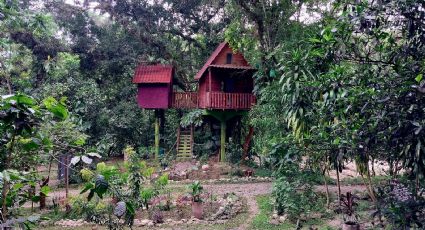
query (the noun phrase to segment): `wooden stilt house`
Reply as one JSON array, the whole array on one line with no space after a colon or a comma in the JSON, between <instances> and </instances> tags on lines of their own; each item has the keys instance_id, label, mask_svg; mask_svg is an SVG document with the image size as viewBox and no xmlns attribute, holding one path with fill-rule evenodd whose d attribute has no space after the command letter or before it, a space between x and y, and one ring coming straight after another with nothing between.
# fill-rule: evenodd
<instances>
[{"instance_id":1,"label":"wooden stilt house","mask_svg":"<svg viewBox=\"0 0 425 230\"><path fill-rule=\"evenodd\" d=\"M255 103L255 97L252 92L253 90L253 76L255 69L250 66L241 53L232 51L228 43L224 42L219 45L196 75L194 79L198 81L198 90L195 92L172 92L172 82L173 68L170 66L163 66L159 65L151 66L138 66L132 83L138 84L138 102L140 107L148 109L164 109L168 108L185 109L204 109L204 115L212 116L220 121L221 135L220 159L224 161L225 155L225 150L227 121L242 114L251 108ZM192 151L193 135L193 128L189 131L183 131L179 129L177 140L177 149L178 155L187 157L191 155Z\"/></svg>"}]
</instances>

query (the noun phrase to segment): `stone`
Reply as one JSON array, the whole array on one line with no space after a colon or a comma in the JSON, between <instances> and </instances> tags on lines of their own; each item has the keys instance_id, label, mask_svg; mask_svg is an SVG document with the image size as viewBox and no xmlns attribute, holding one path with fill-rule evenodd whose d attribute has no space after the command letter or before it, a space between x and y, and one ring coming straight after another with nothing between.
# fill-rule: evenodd
<instances>
[{"instance_id":1,"label":"stone","mask_svg":"<svg viewBox=\"0 0 425 230\"><path fill-rule=\"evenodd\" d=\"M279 217L279 221L280 223L284 223L287 219L287 215L286 214L284 215Z\"/></svg>"},{"instance_id":2,"label":"stone","mask_svg":"<svg viewBox=\"0 0 425 230\"><path fill-rule=\"evenodd\" d=\"M209 170L209 165L207 164L203 165L202 166L202 170L205 171Z\"/></svg>"},{"instance_id":3,"label":"stone","mask_svg":"<svg viewBox=\"0 0 425 230\"><path fill-rule=\"evenodd\" d=\"M278 220L273 218L274 219L272 219L268 222L273 225L279 225L280 224Z\"/></svg>"},{"instance_id":4,"label":"stone","mask_svg":"<svg viewBox=\"0 0 425 230\"><path fill-rule=\"evenodd\" d=\"M154 223L152 221L148 221L150 222L146 225L150 227L154 226Z\"/></svg>"},{"instance_id":5,"label":"stone","mask_svg":"<svg viewBox=\"0 0 425 230\"><path fill-rule=\"evenodd\" d=\"M273 219L278 219L278 217L279 217L277 213L274 213L272 216Z\"/></svg>"},{"instance_id":6,"label":"stone","mask_svg":"<svg viewBox=\"0 0 425 230\"><path fill-rule=\"evenodd\" d=\"M148 225L151 221L148 219L142 219L144 220L140 220L139 224L142 226L144 226Z\"/></svg>"}]
</instances>

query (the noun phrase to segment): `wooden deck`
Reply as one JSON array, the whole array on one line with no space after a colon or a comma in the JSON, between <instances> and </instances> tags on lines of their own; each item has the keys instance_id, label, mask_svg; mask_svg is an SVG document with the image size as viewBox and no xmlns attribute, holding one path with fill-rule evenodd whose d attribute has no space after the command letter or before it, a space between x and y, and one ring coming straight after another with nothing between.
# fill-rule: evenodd
<instances>
[{"instance_id":1,"label":"wooden deck","mask_svg":"<svg viewBox=\"0 0 425 230\"><path fill-rule=\"evenodd\" d=\"M251 108L255 103L255 95L248 93L233 93L213 92L207 93L205 102L202 107L199 102L198 93L194 92L174 92L172 97L172 101L171 108L192 109L198 108L203 109L212 109L235 110L246 110Z\"/></svg>"}]
</instances>

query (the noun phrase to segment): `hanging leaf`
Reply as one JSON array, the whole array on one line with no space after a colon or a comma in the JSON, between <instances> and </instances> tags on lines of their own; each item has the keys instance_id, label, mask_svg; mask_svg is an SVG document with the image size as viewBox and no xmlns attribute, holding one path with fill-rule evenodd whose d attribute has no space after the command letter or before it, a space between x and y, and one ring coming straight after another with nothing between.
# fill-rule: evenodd
<instances>
[{"instance_id":1,"label":"hanging leaf","mask_svg":"<svg viewBox=\"0 0 425 230\"><path fill-rule=\"evenodd\" d=\"M88 191L89 190L93 189L95 186L93 183L86 183L84 188L83 189L80 193L81 194L82 194Z\"/></svg>"},{"instance_id":2,"label":"hanging leaf","mask_svg":"<svg viewBox=\"0 0 425 230\"><path fill-rule=\"evenodd\" d=\"M90 158L86 156L82 156L81 158L83 162L87 164L91 164L93 160Z\"/></svg>"},{"instance_id":3,"label":"hanging leaf","mask_svg":"<svg viewBox=\"0 0 425 230\"><path fill-rule=\"evenodd\" d=\"M75 165L80 162L81 158L81 156L74 156L71 160L71 164L74 165Z\"/></svg>"},{"instance_id":4,"label":"hanging leaf","mask_svg":"<svg viewBox=\"0 0 425 230\"><path fill-rule=\"evenodd\" d=\"M63 120L65 120L68 116L68 111L66 107L61 103L60 103L55 99L53 97L49 97L45 99L44 98L43 103L47 109L49 111L55 115L57 117Z\"/></svg>"},{"instance_id":5,"label":"hanging leaf","mask_svg":"<svg viewBox=\"0 0 425 230\"><path fill-rule=\"evenodd\" d=\"M95 187L94 189L98 195L98 196L102 198L103 194L106 193L107 189L108 189L109 185L104 176L100 175L98 175L95 181Z\"/></svg>"},{"instance_id":6,"label":"hanging leaf","mask_svg":"<svg viewBox=\"0 0 425 230\"><path fill-rule=\"evenodd\" d=\"M40 192L47 196L50 192L51 190L49 186L43 186L40 190Z\"/></svg>"},{"instance_id":7,"label":"hanging leaf","mask_svg":"<svg viewBox=\"0 0 425 230\"><path fill-rule=\"evenodd\" d=\"M90 152L86 154L90 156L93 157L102 158L101 155L95 152Z\"/></svg>"},{"instance_id":8,"label":"hanging leaf","mask_svg":"<svg viewBox=\"0 0 425 230\"><path fill-rule=\"evenodd\" d=\"M276 71L273 69L271 69L269 75L271 78L275 78L276 76Z\"/></svg>"},{"instance_id":9,"label":"hanging leaf","mask_svg":"<svg viewBox=\"0 0 425 230\"><path fill-rule=\"evenodd\" d=\"M420 83L421 82L423 78L423 74L418 74L415 78L416 82Z\"/></svg>"}]
</instances>

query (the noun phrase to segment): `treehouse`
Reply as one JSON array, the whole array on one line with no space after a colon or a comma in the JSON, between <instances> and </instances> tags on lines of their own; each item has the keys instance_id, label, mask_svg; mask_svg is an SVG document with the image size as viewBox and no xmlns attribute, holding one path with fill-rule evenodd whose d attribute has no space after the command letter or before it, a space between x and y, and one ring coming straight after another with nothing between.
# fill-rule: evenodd
<instances>
[{"instance_id":1,"label":"treehouse","mask_svg":"<svg viewBox=\"0 0 425 230\"><path fill-rule=\"evenodd\" d=\"M216 49L196 75L194 79L198 81L198 92L173 92L171 108L194 108L214 110L218 109L223 110L248 110L255 102L255 98L252 93L253 89L253 75L255 71L246 61L242 54L238 53L234 53L227 43L223 41Z\"/></svg>"},{"instance_id":2,"label":"treehouse","mask_svg":"<svg viewBox=\"0 0 425 230\"><path fill-rule=\"evenodd\" d=\"M253 75L256 70L250 66L241 53L233 51L227 43L223 41L216 49L208 59L199 72L195 75L198 85L196 92L173 92L172 89L174 70L172 66L162 65L139 65L135 72L133 83L138 84L138 94L137 99L139 107L147 109L156 109L157 118L155 121L155 138L156 154L159 154L159 122L158 111L162 111L169 108L182 109L204 109L204 116L211 116L220 122L221 135L220 148L220 159L224 161L225 155L225 151L226 135L229 130L227 124L230 119L241 116L255 104L255 97L252 92L253 90ZM193 146L193 126L190 130L186 130L179 128L177 134L177 156L180 158L191 158ZM252 136L252 130L251 128L244 146L248 144Z\"/></svg>"}]
</instances>

